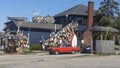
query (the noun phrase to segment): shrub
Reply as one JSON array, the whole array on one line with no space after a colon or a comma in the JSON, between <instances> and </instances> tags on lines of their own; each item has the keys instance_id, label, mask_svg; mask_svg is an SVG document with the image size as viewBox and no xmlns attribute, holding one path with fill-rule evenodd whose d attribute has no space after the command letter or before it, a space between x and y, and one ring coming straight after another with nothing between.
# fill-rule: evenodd
<instances>
[{"instance_id":1,"label":"shrub","mask_svg":"<svg viewBox=\"0 0 120 68\"><path fill-rule=\"evenodd\" d=\"M115 48L115 50L120 50L120 46L118 45L116 45Z\"/></svg>"},{"instance_id":2,"label":"shrub","mask_svg":"<svg viewBox=\"0 0 120 68\"><path fill-rule=\"evenodd\" d=\"M30 50L40 50L41 49L41 45L39 44L34 44L30 46Z\"/></svg>"},{"instance_id":3,"label":"shrub","mask_svg":"<svg viewBox=\"0 0 120 68\"><path fill-rule=\"evenodd\" d=\"M23 53L23 48L22 47L18 47L17 49L16 47L16 51L21 54Z\"/></svg>"},{"instance_id":4,"label":"shrub","mask_svg":"<svg viewBox=\"0 0 120 68\"><path fill-rule=\"evenodd\" d=\"M5 52L0 50L0 55L4 55L5 53Z\"/></svg>"}]
</instances>

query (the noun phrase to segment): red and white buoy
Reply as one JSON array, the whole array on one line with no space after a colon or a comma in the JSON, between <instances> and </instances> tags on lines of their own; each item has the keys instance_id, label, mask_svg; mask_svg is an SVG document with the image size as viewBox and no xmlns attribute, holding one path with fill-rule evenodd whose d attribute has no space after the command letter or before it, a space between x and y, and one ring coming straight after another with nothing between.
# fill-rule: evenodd
<instances>
[{"instance_id":1,"label":"red and white buoy","mask_svg":"<svg viewBox=\"0 0 120 68\"><path fill-rule=\"evenodd\" d=\"M77 47L77 38L76 34L72 33L72 38L70 44L72 47Z\"/></svg>"}]
</instances>

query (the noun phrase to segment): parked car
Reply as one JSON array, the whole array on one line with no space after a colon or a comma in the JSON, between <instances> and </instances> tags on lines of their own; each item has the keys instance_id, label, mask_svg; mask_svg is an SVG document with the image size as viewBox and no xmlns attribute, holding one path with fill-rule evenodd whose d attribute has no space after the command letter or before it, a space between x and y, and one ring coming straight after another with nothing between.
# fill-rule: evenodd
<instances>
[{"instance_id":1,"label":"parked car","mask_svg":"<svg viewBox=\"0 0 120 68\"><path fill-rule=\"evenodd\" d=\"M57 45L59 46L49 48L49 54L56 54L57 55L61 53L70 53L74 54L79 51L79 48L77 47L73 47L69 45Z\"/></svg>"},{"instance_id":2,"label":"parked car","mask_svg":"<svg viewBox=\"0 0 120 68\"><path fill-rule=\"evenodd\" d=\"M89 45L87 46L85 46L81 48L81 53L91 53L91 46Z\"/></svg>"}]
</instances>

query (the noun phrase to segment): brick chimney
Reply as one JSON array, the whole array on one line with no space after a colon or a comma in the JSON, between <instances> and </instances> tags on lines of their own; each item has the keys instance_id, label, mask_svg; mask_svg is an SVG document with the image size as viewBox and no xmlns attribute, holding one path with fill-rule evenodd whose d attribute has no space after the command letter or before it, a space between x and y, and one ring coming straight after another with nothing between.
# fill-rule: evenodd
<instances>
[{"instance_id":1,"label":"brick chimney","mask_svg":"<svg viewBox=\"0 0 120 68\"><path fill-rule=\"evenodd\" d=\"M91 27L92 27L93 22L94 10L94 2L91 0L89 0L88 5L88 21L87 26L89 30L90 28Z\"/></svg>"},{"instance_id":2,"label":"brick chimney","mask_svg":"<svg viewBox=\"0 0 120 68\"><path fill-rule=\"evenodd\" d=\"M92 32L90 30L91 26L92 28L93 22L94 10L94 2L91 0L89 0L88 5L88 18L87 25L87 29L84 34L84 40L86 45L90 44L91 46L92 42Z\"/></svg>"}]
</instances>

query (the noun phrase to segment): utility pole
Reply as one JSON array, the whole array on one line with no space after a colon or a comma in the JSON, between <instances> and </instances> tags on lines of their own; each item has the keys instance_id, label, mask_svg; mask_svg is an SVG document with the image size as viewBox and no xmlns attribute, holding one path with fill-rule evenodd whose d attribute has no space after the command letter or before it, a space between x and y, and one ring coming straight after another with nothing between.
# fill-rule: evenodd
<instances>
[{"instance_id":1,"label":"utility pole","mask_svg":"<svg viewBox=\"0 0 120 68\"><path fill-rule=\"evenodd\" d=\"M56 23L55 25L55 33L56 31Z\"/></svg>"}]
</instances>

